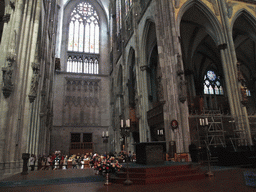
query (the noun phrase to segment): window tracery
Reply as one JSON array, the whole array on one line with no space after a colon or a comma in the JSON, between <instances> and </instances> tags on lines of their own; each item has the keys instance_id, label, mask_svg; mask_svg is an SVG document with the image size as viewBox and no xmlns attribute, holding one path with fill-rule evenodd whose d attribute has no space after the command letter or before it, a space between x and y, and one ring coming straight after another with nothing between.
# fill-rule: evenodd
<instances>
[{"instance_id":1,"label":"window tracery","mask_svg":"<svg viewBox=\"0 0 256 192\"><path fill-rule=\"evenodd\" d=\"M205 77L204 75L204 94L218 95L222 95L224 94L223 92L223 88L221 82L220 77L216 75L216 74L213 70L208 70L206 73Z\"/></svg>"},{"instance_id":2,"label":"window tracery","mask_svg":"<svg viewBox=\"0 0 256 192\"><path fill-rule=\"evenodd\" d=\"M81 2L75 7L71 13L70 17L68 39L68 53L67 68L67 72L97 74L99 73L99 38L100 34L99 19L97 12L91 4L85 2ZM91 58L87 59L87 54L94 55L93 59ZM74 53L78 53L75 55L74 57Z\"/></svg>"}]
</instances>

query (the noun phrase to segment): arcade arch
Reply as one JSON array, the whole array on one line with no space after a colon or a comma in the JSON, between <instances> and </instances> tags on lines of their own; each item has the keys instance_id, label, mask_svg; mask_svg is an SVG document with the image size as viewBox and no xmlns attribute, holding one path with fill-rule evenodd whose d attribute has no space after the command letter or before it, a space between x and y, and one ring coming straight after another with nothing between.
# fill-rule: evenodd
<instances>
[{"instance_id":1,"label":"arcade arch","mask_svg":"<svg viewBox=\"0 0 256 192\"><path fill-rule=\"evenodd\" d=\"M187 88L188 94L188 102L190 114L197 112L198 113L202 113L204 109L220 109L228 114L228 101L225 89L224 76L220 52L219 53L218 46L221 38L217 29L218 24L213 24L214 19L205 13L196 2L184 12L181 18L180 27L181 46L185 75L188 84ZM215 90L215 84L206 84L211 81L206 81L207 75L211 71L219 80L218 82L219 88ZM223 94L220 94L220 86ZM207 91L206 89L211 89L211 91Z\"/></svg>"},{"instance_id":2,"label":"arcade arch","mask_svg":"<svg viewBox=\"0 0 256 192\"><path fill-rule=\"evenodd\" d=\"M255 101L256 91L255 83L256 77L256 35L256 21L247 11L243 10L237 14L237 18L233 21L233 38L237 59L240 64L238 69L243 77L244 78L242 83L246 90L247 108L248 115L254 115L256 112L256 99Z\"/></svg>"}]
</instances>

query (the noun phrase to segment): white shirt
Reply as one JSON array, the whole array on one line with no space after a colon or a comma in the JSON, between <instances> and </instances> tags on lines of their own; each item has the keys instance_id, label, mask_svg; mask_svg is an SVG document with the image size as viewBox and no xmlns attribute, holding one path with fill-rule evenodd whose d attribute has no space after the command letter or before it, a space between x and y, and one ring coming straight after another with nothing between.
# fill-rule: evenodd
<instances>
[{"instance_id":1,"label":"white shirt","mask_svg":"<svg viewBox=\"0 0 256 192\"><path fill-rule=\"evenodd\" d=\"M30 157L29 160L29 165L35 165L35 158L34 157Z\"/></svg>"}]
</instances>

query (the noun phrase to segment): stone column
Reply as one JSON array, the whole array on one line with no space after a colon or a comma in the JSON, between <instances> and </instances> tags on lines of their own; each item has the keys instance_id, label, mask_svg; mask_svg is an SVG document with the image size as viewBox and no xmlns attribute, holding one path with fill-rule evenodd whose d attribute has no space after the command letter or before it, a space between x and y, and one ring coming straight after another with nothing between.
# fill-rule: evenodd
<instances>
[{"instance_id":1,"label":"stone column","mask_svg":"<svg viewBox=\"0 0 256 192\"><path fill-rule=\"evenodd\" d=\"M181 55L180 44L179 46L178 36L176 31L175 20L173 3L168 0L161 0L157 2L156 24L157 34L158 50L159 56L159 60L162 71L162 76L164 91L164 98L166 102L164 106L164 117L166 137L167 147L168 152L169 142L172 140L176 141L177 152L187 152L190 141L190 137L188 121L188 107L186 101L182 101L179 99L180 80L177 73L180 66L183 71L183 65L181 60L179 67L177 56L178 54ZM170 122L174 119L178 121L179 125L178 129L173 132L170 128Z\"/></svg>"},{"instance_id":2,"label":"stone column","mask_svg":"<svg viewBox=\"0 0 256 192\"><path fill-rule=\"evenodd\" d=\"M220 8L220 14L223 25L224 38L224 42L226 42L226 44L220 46L221 48L221 54L226 83L228 94L229 101L232 115L236 120L237 118L237 129L245 134L249 145L252 145L252 140L250 131L250 127L246 107L241 104L241 95L237 72L238 74L236 63L237 65L237 60L236 55L235 48L232 36L232 30L228 20L226 2L221 0L217 0Z\"/></svg>"},{"instance_id":3,"label":"stone column","mask_svg":"<svg viewBox=\"0 0 256 192\"><path fill-rule=\"evenodd\" d=\"M137 21L140 9L140 5L138 0L133 3L133 22L134 34L135 48L134 46L135 52L135 60L136 72L138 100L138 114L140 114L139 119L139 130L140 142L144 142L151 141L150 132L150 130L147 121L148 102L147 75L147 71L145 70L143 71L139 68L144 65L149 65L146 61L145 54L145 44L140 44L141 40L140 35L142 35L139 30Z\"/></svg>"},{"instance_id":4,"label":"stone column","mask_svg":"<svg viewBox=\"0 0 256 192\"><path fill-rule=\"evenodd\" d=\"M8 99L3 99L2 94L0 99L1 103L2 122L0 123L4 126L0 126L1 127L7 130L1 130L2 133L7 133L3 135L3 140L5 144L1 145L3 148L0 153L1 157L3 158L1 162L3 161L13 170L5 170L6 174L7 173L15 172L20 164L15 162L18 161L22 158L16 154L15 151L20 151L21 144L20 136L21 118L22 120L20 104L18 99L16 99L18 86L17 79L19 75L19 71L20 63L18 62L19 58L17 57L13 66L13 72L12 81L14 85L13 91ZM11 14L11 19L8 24L8 31L4 31L3 37L5 40L5 46L9 48L4 50L10 51L16 55L17 53L18 44L20 40L20 33L22 24L21 20L23 19L22 14L24 10L24 1L17 1L14 8L11 9L8 3L8 9Z\"/></svg>"}]
</instances>

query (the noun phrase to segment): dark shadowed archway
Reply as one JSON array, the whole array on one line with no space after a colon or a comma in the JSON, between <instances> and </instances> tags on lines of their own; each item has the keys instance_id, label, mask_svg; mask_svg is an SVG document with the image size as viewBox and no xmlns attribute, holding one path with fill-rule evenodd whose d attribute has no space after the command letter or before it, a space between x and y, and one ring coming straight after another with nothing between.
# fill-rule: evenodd
<instances>
[{"instance_id":1,"label":"dark shadowed archway","mask_svg":"<svg viewBox=\"0 0 256 192\"><path fill-rule=\"evenodd\" d=\"M3 18L5 11L5 2L6 1L2 0L0 2L0 44L1 42L2 37L4 22L3 23Z\"/></svg>"}]
</instances>

